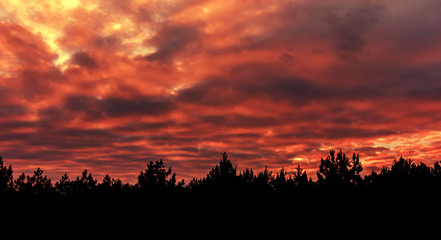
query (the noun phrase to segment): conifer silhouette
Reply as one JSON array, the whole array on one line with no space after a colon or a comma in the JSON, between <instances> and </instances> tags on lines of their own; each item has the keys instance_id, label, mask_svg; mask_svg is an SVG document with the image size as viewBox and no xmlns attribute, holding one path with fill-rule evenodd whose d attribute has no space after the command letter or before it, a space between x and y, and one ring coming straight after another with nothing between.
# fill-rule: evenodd
<instances>
[{"instance_id":1,"label":"conifer silhouette","mask_svg":"<svg viewBox=\"0 0 441 240\"><path fill-rule=\"evenodd\" d=\"M162 159L154 162L150 161L147 165L147 169L139 173L138 180L138 184L137 182L138 187L142 192L163 191L168 191L173 190L176 188L180 188L184 185L184 181L177 182L175 173L172 174L172 169L170 168L166 169Z\"/></svg>"},{"instance_id":2,"label":"conifer silhouette","mask_svg":"<svg viewBox=\"0 0 441 240\"><path fill-rule=\"evenodd\" d=\"M351 160L340 150L335 157L335 150L330 150L329 156L325 159L321 158L319 169L317 172L317 176L319 184L339 186L346 186L359 183L361 179L360 173L363 169L359 159L359 156L354 153Z\"/></svg>"},{"instance_id":3,"label":"conifer silhouette","mask_svg":"<svg viewBox=\"0 0 441 240\"><path fill-rule=\"evenodd\" d=\"M12 191L13 187L13 173L11 165L10 164L8 168L5 166L4 165L2 157L0 157L0 192Z\"/></svg>"},{"instance_id":4,"label":"conifer silhouette","mask_svg":"<svg viewBox=\"0 0 441 240\"><path fill-rule=\"evenodd\" d=\"M391 196L385 193L407 193L419 196L423 193L437 193L441 187L441 162L435 162L432 167L422 162L416 163L411 160L401 157L397 160L395 159L390 167L383 167L379 173L373 171L362 178L359 174L364 170L358 154L353 153L351 160L341 150L336 152L332 149L326 159L321 159L317 175L317 182L313 181L299 165L294 169L287 172L283 166L274 176L267 166L261 171L257 173L251 168L246 168L237 175L237 168L230 160L227 154L223 153L219 163L212 168L205 177L200 179L194 178L186 187L184 180L178 181L176 175L171 168L167 168L162 160L147 163L145 170L140 172L137 183L133 185L111 178L107 173L100 183L93 178L92 174L85 170L73 182L66 173L54 185L41 168L37 168L30 176L23 173L14 180L12 174L12 166L6 167L0 156L0 193L9 192L4 196L39 196L51 198L59 196L65 199L76 199L80 198L91 199L95 198L103 200L123 196L127 198L139 196L170 196L169 193L190 193L194 196L200 196L209 193L216 193L215 197L228 196L237 198L247 196L264 199L271 199L271 196L283 196L287 199L304 199L309 200L322 193L354 194L355 192L372 195ZM341 191L326 191L328 190L343 190Z\"/></svg>"},{"instance_id":5,"label":"conifer silhouette","mask_svg":"<svg viewBox=\"0 0 441 240\"><path fill-rule=\"evenodd\" d=\"M222 156L222 158L219 163L219 165L216 165L208 174L206 178L206 182L210 183L223 184L231 184L235 182L237 180L236 169L228 158L228 155L224 152Z\"/></svg>"},{"instance_id":6,"label":"conifer silhouette","mask_svg":"<svg viewBox=\"0 0 441 240\"><path fill-rule=\"evenodd\" d=\"M55 189L62 195L68 195L72 193L72 183L69 179L69 177L67 173L65 173L58 182L55 183Z\"/></svg>"},{"instance_id":7,"label":"conifer silhouette","mask_svg":"<svg viewBox=\"0 0 441 240\"><path fill-rule=\"evenodd\" d=\"M94 179L91 173L90 172L88 176L88 171L86 170L84 170L81 177L77 177L75 181L73 183L73 192L76 194L87 194L91 193L95 191L97 186L97 180Z\"/></svg>"}]
</instances>

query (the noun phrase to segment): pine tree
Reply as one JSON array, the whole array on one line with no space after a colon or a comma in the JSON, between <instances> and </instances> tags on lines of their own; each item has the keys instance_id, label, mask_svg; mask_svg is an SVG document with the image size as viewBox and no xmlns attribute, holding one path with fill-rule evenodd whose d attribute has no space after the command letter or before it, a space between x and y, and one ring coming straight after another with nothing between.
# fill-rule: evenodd
<instances>
[{"instance_id":1,"label":"pine tree","mask_svg":"<svg viewBox=\"0 0 441 240\"><path fill-rule=\"evenodd\" d=\"M67 195L71 194L72 190L72 183L69 179L69 177L66 172L61 178L59 182L55 183L55 187L58 192L62 195Z\"/></svg>"},{"instance_id":2,"label":"pine tree","mask_svg":"<svg viewBox=\"0 0 441 240\"><path fill-rule=\"evenodd\" d=\"M308 178L306 172L298 165L296 169L296 173L295 171L293 175L294 175L293 179L294 183L298 186L302 186L307 184L308 182Z\"/></svg>"},{"instance_id":3,"label":"pine tree","mask_svg":"<svg viewBox=\"0 0 441 240\"><path fill-rule=\"evenodd\" d=\"M156 162L150 161L147 165L147 170L140 172L140 175L138 175L138 186L140 190L145 192L154 191L158 191L171 190L177 187L182 187L184 184L183 180L177 183L176 174L172 173L172 169L170 168L166 169L162 159Z\"/></svg>"},{"instance_id":4,"label":"pine tree","mask_svg":"<svg viewBox=\"0 0 441 240\"><path fill-rule=\"evenodd\" d=\"M48 176L43 176L43 170L39 168L37 168L37 169L32 177L28 177L28 184L30 184L32 188L32 192L37 193L51 192L52 188L51 180L46 177Z\"/></svg>"},{"instance_id":5,"label":"pine tree","mask_svg":"<svg viewBox=\"0 0 441 240\"><path fill-rule=\"evenodd\" d=\"M363 169L359 159L359 155L353 154L352 161L340 150L335 157L335 151L331 150L329 156L324 160L322 157L317 175L319 183L324 184L336 185L344 186L342 185L357 184L361 179L359 174Z\"/></svg>"},{"instance_id":6,"label":"pine tree","mask_svg":"<svg viewBox=\"0 0 441 240\"><path fill-rule=\"evenodd\" d=\"M97 186L97 180L94 180L93 176L89 172L89 176L87 170L83 170L81 178L77 177L73 184L73 191L76 193L89 193L95 191Z\"/></svg>"},{"instance_id":7,"label":"pine tree","mask_svg":"<svg viewBox=\"0 0 441 240\"><path fill-rule=\"evenodd\" d=\"M2 157L0 157L0 192L11 191L13 188L13 177L12 173L13 173L11 165L9 165L9 168L5 166L4 165Z\"/></svg>"}]
</instances>

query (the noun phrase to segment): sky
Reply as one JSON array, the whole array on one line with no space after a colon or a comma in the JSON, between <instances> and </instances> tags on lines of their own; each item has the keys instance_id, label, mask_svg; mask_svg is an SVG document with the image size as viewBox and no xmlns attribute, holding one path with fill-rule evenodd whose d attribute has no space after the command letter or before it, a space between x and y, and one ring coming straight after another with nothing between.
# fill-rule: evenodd
<instances>
[{"instance_id":1,"label":"sky","mask_svg":"<svg viewBox=\"0 0 441 240\"><path fill-rule=\"evenodd\" d=\"M239 172L248 167L260 172L266 166L276 174L282 167L291 174L299 164L313 179L322 158L326 158L332 148L351 154L359 153L365 175L389 165L400 156L431 165L441 158L441 2L437 0L329 0L325 1L313 0L125 0L46 0L38 1L6 0L0 2L0 152L6 165L12 165L15 177L22 172L30 174L39 166L55 182L66 172L73 179L86 169L99 181L107 174L124 182L135 183L140 171L145 170L147 162L162 159L167 167L171 167L178 179L203 178L219 161L225 151Z\"/></svg>"}]
</instances>

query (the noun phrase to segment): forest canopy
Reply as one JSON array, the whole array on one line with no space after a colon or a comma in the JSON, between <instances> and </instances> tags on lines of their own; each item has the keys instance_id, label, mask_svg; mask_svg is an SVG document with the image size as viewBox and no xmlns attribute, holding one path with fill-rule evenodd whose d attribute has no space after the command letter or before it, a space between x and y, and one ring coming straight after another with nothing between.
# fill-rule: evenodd
<instances>
[{"instance_id":1,"label":"forest canopy","mask_svg":"<svg viewBox=\"0 0 441 240\"><path fill-rule=\"evenodd\" d=\"M206 193L265 194L277 193L288 194L304 194L331 191L357 192L368 191L415 191L439 189L441 185L441 162L435 162L433 166L429 166L424 163L415 163L410 159L400 158L394 160L391 167L383 167L379 173L373 171L369 174L361 175L363 168L359 155L354 153L351 158L341 151L331 150L325 159L321 159L319 168L316 173L317 177L316 182L298 165L293 174L289 174L282 167L279 172L274 173L266 168L261 173L247 168L239 173L226 153L222 153L222 158L217 165L212 168L206 176L200 179L194 178L188 183L183 180L178 180L171 167L167 168L163 160L151 161L146 164L146 169L140 172L137 183L133 184L126 183L107 175L99 182L95 177L85 169L81 175L73 179L66 173L57 181L48 178L42 169L38 168L30 176L23 173L14 179L12 165L6 166L0 156L0 193L5 194L17 194L74 197L94 196L105 194L135 194L160 195L174 193Z\"/></svg>"}]
</instances>

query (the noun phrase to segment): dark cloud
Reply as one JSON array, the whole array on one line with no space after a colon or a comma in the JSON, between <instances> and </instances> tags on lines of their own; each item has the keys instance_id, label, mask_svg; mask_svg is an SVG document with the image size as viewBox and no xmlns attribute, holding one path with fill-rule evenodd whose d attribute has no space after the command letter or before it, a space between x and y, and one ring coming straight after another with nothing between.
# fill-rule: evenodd
<instances>
[{"instance_id":1,"label":"dark cloud","mask_svg":"<svg viewBox=\"0 0 441 240\"><path fill-rule=\"evenodd\" d=\"M178 151L191 152L195 153L199 152L199 149L195 147L182 147L175 149Z\"/></svg>"},{"instance_id":2,"label":"dark cloud","mask_svg":"<svg viewBox=\"0 0 441 240\"><path fill-rule=\"evenodd\" d=\"M33 146L41 146L48 147L52 149L68 149L79 150L83 148L95 148L106 147L111 146L113 142L118 142L119 136L107 130L103 129L88 129L66 128L56 128L52 129L40 128L36 132L31 134L26 140L26 143Z\"/></svg>"},{"instance_id":3,"label":"dark cloud","mask_svg":"<svg viewBox=\"0 0 441 240\"><path fill-rule=\"evenodd\" d=\"M25 115L28 111L28 108L22 105L14 104L10 104L8 105L0 105L0 117L8 117Z\"/></svg>"},{"instance_id":4,"label":"dark cloud","mask_svg":"<svg viewBox=\"0 0 441 240\"><path fill-rule=\"evenodd\" d=\"M76 64L80 66L92 69L97 67L97 62L86 52L77 52L72 55L72 63Z\"/></svg>"},{"instance_id":5,"label":"dark cloud","mask_svg":"<svg viewBox=\"0 0 441 240\"><path fill-rule=\"evenodd\" d=\"M232 52L239 53L248 50L255 50L277 48L293 50L301 49L306 45L304 41L316 43L312 50L324 52L318 48L327 48L328 43L334 43L333 49L328 49L344 60L354 60L359 56L366 45L371 32L381 25L384 9L381 4L363 1L346 2L344 7L340 1L328 1L324 3L319 3L308 1L297 3L290 1L279 1L279 7L271 11L259 11L259 14L249 16L246 21L232 20L232 27L217 37L226 41L235 40L235 44L212 48L210 45L206 46L208 52L218 55ZM292 61L292 56L284 54L279 59L283 61ZM259 3L252 6L247 6L247 11L251 12L259 8ZM260 34L253 34L256 25L262 28Z\"/></svg>"},{"instance_id":6,"label":"dark cloud","mask_svg":"<svg viewBox=\"0 0 441 240\"><path fill-rule=\"evenodd\" d=\"M33 135L32 133L26 132L20 132L6 131L1 133L0 134L0 140L3 141L7 142L8 141L17 141L22 142L26 140L26 139L30 139ZM21 149L23 149L22 147Z\"/></svg>"},{"instance_id":7,"label":"dark cloud","mask_svg":"<svg viewBox=\"0 0 441 240\"><path fill-rule=\"evenodd\" d=\"M388 100L419 101L438 100L441 95L441 85L439 81L441 74L439 65L412 67L405 69L393 69L397 67L384 65L381 63L355 67L358 72L358 79L341 79L345 75L340 71L346 71L340 68L333 70L340 73L333 79L324 82L322 78L306 78L288 72L283 68L277 67L271 64L250 63L233 67L226 77L211 77L199 83L178 92L178 101L193 103L210 106L223 107L238 105L251 98L259 99L263 98L299 106L315 103L319 103L346 108L346 103L358 101L365 101L373 103L379 101ZM374 75L368 71L372 68L376 69ZM366 76L360 76L359 72L367 72ZM349 69L346 76L353 75ZM368 114L362 114L374 120Z\"/></svg>"},{"instance_id":8,"label":"dark cloud","mask_svg":"<svg viewBox=\"0 0 441 240\"><path fill-rule=\"evenodd\" d=\"M337 16L335 13L331 13L322 19L331 27L331 34L335 36L336 45L337 49L346 52L361 52L365 43L364 36L366 32L379 23L380 20L381 6L366 3L354 9L350 10L341 17Z\"/></svg>"},{"instance_id":9,"label":"dark cloud","mask_svg":"<svg viewBox=\"0 0 441 240\"><path fill-rule=\"evenodd\" d=\"M19 72L19 80L21 84L20 92L22 97L31 100L37 100L46 98L51 96L54 92L54 88L57 84L62 83L64 78L59 70L52 66L47 68L35 69L30 69L24 70Z\"/></svg>"},{"instance_id":10,"label":"dark cloud","mask_svg":"<svg viewBox=\"0 0 441 240\"><path fill-rule=\"evenodd\" d=\"M283 69L274 68L274 66L270 65L255 64L251 63L246 65L238 66L231 70L229 77L222 78L218 77L212 77L193 86L179 91L178 98L179 101L196 103L203 105L219 106L230 106L251 98L266 98L300 105L309 104L313 102L323 102L336 101L344 99L361 100L389 96L388 92L384 92L375 85L363 87L346 85L336 85L332 83L324 83L318 80L305 78L285 73Z\"/></svg>"},{"instance_id":11,"label":"dark cloud","mask_svg":"<svg viewBox=\"0 0 441 240\"><path fill-rule=\"evenodd\" d=\"M167 120L168 121L158 122L131 122L114 128L114 130L119 131L135 132L139 131L148 130L156 130L171 127L176 126L176 122L175 121Z\"/></svg>"},{"instance_id":12,"label":"dark cloud","mask_svg":"<svg viewBox=\"0 0 441 240\"><path fill-rule=\"evenodd\" d=\"M134 114L135 115L158 115L170 112L175 108L175 105L170 99L162 97L152 97L142 96L129 99L117 98L106 98L99 101L99 106L108 116L113 117L120 117Z\"/></svg>"},{"instance_id":13,"label":"dark cloud","mask_svg":"<svg viewBox=\"0 0 441 240\"><path fill-rule=\"evenodd\" d=\"M327 138L331 139L335 139L354 138L370 138L386 136L396 134L396 131L395 131L391 129L366 129L358 127L333 127L331 128L324 128L322 131L324 132L320 135L328 137Z\"/></svg>"},{"instance_id":14,"label":"dark cloud","mask_svg":"<svg viewBox=\"0 0 441 240\"><path fill-rule=\"evenodd\" d=\"M157 49L156 52L149 55L144 58L152 61L164 61L168 60L172 58L181 51L192 46L195 47L195 44L199 37L199 31L196 26L182 25L175 25L171 24L169 25L165 25L157 32L155 37L148 42L155 45Z\"/></svg>"},{"instance_id":15,"label":"dark cloud","mask_svg":"<svg viewBox=\"0 0 441 240\"><path fill-rule=\"evenodd\" d=\"M190 87L183 89L178 92L177 100L179 101L219 107L224 106L229 106L240 103L240 102L245 96L240 96L240 89L235 88L237 83L231 82L224 78L217 77L213 77L200 82Z\"/></svg>"},{"instance_id":16,"label":"dark cloud","mask_svg":"<svg viewBox=\"0 0 441 240\"><path fill-rule=\"evenodd\" d=\"M38 114L39 118L37 122L37 125L42 128L50 128L56 126L62 126L70 121L75 118L75 113L69 111L65 108L61 106L52 106L38 110Z\"/></svg>"},{"instance_id":17,"label":"dark cloud","mask_svg":"<svg viewBox=\"0 0 441 240\"><path fill-rule=\"evenodd\" d=\"M252 141L253 142L263 136L261 134L255 133L249 132L251 133L246 133L228 134L220 134L212 136L211 139L215 140L216 139L224 139L224 140L240 142L243 144L248 141Z\"/></svg>"},{"instance_id":18,"label":"dark cloud","mask_svg":"<svg viewBox=\"0 0 441 240\"><path fill-rule=\"evenodd\" d=\"M9 158L13 158L29 160L34 162L34 164L40 164L55 163L61 159L65 158L67 154L66 153L65 151L61 150L43 150L31 151L27 152L22 150L23 149L15 149L15 151L10 151L8 155L6 156ZM28 169L29 171L34 169Z\"/></svg>"},{"instance_id":19,"label":"dark cloud","mask_svg":"<svg viewBox=\"0 0 441 240\"><path fill-rule=\"evenodd\" d=\"M397 84L394 86L389 86L388 90L389 89L393 89L399 93L396 94L402 94L413 99L424 100L441 100L441 82L438 80L441 79L441 64L434 64L436 65L424 66L410 67L406 69L402 69L395 71L396 76L395 81L391 81L392 84Z\"/></svg>"},{"instance_id":20,"label":"dark cloud","mask_svg":"<svg viewBox=\"0 0 441 240\"><path fill-rule=\"evenodd\" d=\"M284 53L280 55L279 59L284 62L290 64L294 62L297 58L294 56L288 53Z\"/></svg>"},{"instance_id":21,"label":"dark cloud","mask_svg":"<svg viewBox=\"0 0 441 240\"><path fill-rule=\"evenodd\" d=\"M66 97L65 104L66 109L77 112L85 113L87 117L94 119L104 117L121 117L137 115L158 115L167 113L176 108L175 104L171 99L162 97L138 96L127 98L109 97L100 99L100 98L83 95L71 95Z\"/></svg>"},{"instance_id":22,"label":"dark cloud","mask_svg":"<svg viewBox=\"0 0 441 240\"><path fill-rule=\"evenodd\" d=\"M29 121L22 121L18 120L14 121L0 122L0 129L16 130L18 129L31 128L36 127L36 123Z\"/></svg>"},{"instance_id":23,"label":"dark cloud","mask_svg":"<svg viewBox=\"0 0 441 240\"><path fill-rule=\"evenodd\" d=\"M270 117L264 117L250 116L240 115L234 114L236 115L227 115L229 116L221 115L205 115L199 116L199 120L201 124L207 123L214 126L220 126L225 127L238 128L242 127L249 128L262 127L276 125L278 122L276 118Z\"/></svg>"},{"instance_id":24,"label":"dark cloud","mask_svg":"<svg viewBox=\"0 0 441 240\"><path fill-rule=\"evenodd\" d=\"M168 134L161 134L159 135L151 134L145 137L147 140L151 141L151 144L159 146L162 145L168 146L173 145L177 145L194 144L202 140L204 140L199 137L191 136L183 136L171 135L167 133Z\"/></svg>"}]
</instances>

